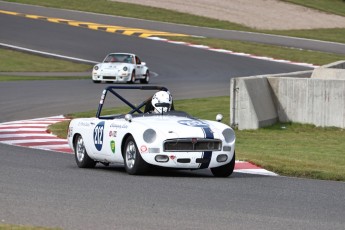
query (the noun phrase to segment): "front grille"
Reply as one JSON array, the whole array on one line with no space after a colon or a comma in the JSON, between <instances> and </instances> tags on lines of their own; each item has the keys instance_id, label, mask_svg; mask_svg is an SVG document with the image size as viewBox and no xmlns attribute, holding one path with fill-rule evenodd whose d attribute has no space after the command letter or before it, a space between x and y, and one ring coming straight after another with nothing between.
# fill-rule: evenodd
<instances>
[{"instance_id":1,"label":"front grille","mask_svg":"<svg viewBox=\"0 0 345 230\"><path fill-rule=\"evenodd\" d=\"M168 152L193 152L212 151L220 151L222 146L222 142L220 140L214 139L186 138L182 139L180 138L178 139L170 139L166 140L163 144L163 151Z\"/></svg>"},{"instance_id":2,"label":"front grille","mask_svg":"<svg viewBox=\"0 0 345 230\"><path fill-rule=\"evenodd\" d=\"M110 80L116 80L116 77L114 76L103 76L103 79Z\"/></svg>"}]
</instances>

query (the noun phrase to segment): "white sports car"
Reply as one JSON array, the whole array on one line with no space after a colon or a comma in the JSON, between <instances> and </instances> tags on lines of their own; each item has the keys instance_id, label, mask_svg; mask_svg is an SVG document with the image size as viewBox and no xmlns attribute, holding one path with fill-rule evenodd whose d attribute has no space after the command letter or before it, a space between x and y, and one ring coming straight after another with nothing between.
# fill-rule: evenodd
<instances>
[{"instance_id":1,"label":"white sports car","mask_svg":"<svg viewBox=\"0 0 345 230\"><path fill-rule=\"evenodd\" d=\"M94 83L99 83L103 81L116 83L118 82L129 83L133 83L137 80L140 80L140 82L145 84L149 83L150 74L149 69L146 65L146 63L141 61L139 57L134 54L126 53L109 53L105 58L103 62L95 65L92 72L92 79Z\"/></svg>"},{"instance_id":2,"label":"white sports car","mask_svg":"<svg viewBox=\"0 0 345 230\"><path fill-rule=\"evenodd\" d=\"M172 102L170 111L158 113L146 113L147 108L152 107L152 96L145 100L137 106L129 102L118 93L121 89L134 90L137 96L137 90L156 90L169 92L165 87L153 86L109 86L103 91L95 118L77 118L70 121L68 132L68 143L74 151L77 165L81 168L95 167L98 162L107 165L114 163L123 164L128 174L142 174L154 166L181 169L188 169L193 170L209 168L215 177L227 177L233 173L235 162L235 134L232 128L220 122L222 115L217 115L217 121L203 120L195 118L184 112L175 110ZM114 96L129 106L130 110L127 114L102 115L105 107L105 100L109 94ZM155 103L156 108L167 106L167 103ZM110 104L108 99L106 105Z\"/></svg>"}]
</instances>

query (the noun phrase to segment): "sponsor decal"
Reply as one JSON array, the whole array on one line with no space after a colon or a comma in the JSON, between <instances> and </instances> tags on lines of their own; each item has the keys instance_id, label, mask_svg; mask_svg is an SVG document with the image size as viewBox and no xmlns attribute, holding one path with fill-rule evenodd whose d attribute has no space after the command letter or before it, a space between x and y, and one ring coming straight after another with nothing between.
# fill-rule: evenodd
<instances>
[{"instance_id":1,"label":"sponsor decal","mask_svg":"<svg viewBox=\"0 0 345 230\"><path fill-rule=\"evenodd\" d=\"M109 131L109 137L116 137L117 135L117 131L111 131L113 130Z\"/></svg>"},{"instance_id":2,"label":"sponsor decal","mask_svg":"<svg viewBox=\"0 0 345 230\"><path fill-rule=\"evenodd\" d=\"M113 139L110 143L110 145L112 153L116 154L115 153L115 142Z\"/></svg>"},{"instance_id":3,"label":"sponsor decal","mask_svg":"<svg viewBox=\"0 0 345 230\"><path fill-rule=\"evenodd\" d=\"M114 123L110 124L111 129L112 128L116 128L120 129L124 128L124 129L128 128L128 125L126 124L119 124Z\"/></svg>"},{"instance_id":4,"label":"sponsor decal","mask_svg":"<svg viewBox=\"0 0 345 230\"><path fill-rule=\"evenodd\" d=\"M199 120L182 120L178 121L178 123L184 125L188 126L193 127L208 128L209 126L208 124Z\"/></svg>"},{"instance_id":5,"label":"sponsor decal","mask_svg":"<svg viewBox=\"0 0 345 230\"><path fill-rule=\"evenodd\" d=\"M101 150L103 145L104 129L104 124L105 122L103 121L99 123L95 126L93 136L94 144L97 150L99 151Z\"/></svg>"},{"instance_id":6,"label":"sponsor decal","mask_svg":"<svg viewBox=\"0 0 345 230\"><path fill-rule=\"evenodd\" d=\"M148 150L147 146L143 145L140 147L140 149L142 153L146 153Z\"/></svg>"},{"instance_id":7,"label":"sponsor decal","mask_svg":"<svg viewBox=\"0 0 345 230\"><path fill-rule=\"evenodd\" d=\"M86 126L86 127L90 126L90 123L88 122L80 121L78 124L78 126Z\"/></svg>"}]
</instances>

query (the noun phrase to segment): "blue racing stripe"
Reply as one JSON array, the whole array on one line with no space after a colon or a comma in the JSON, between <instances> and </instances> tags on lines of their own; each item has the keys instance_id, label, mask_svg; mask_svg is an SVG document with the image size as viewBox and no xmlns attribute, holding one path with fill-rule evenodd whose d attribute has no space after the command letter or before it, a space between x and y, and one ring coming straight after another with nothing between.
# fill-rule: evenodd
<instances>
[{"instance_id":1,"label":"blue racing stripe","mask_svg":"<svg viewBox=\"0 0 345 230\"><path fill-rule=\"evenodd\" d=\"M208 161L204 163L201 163L200 168L201 169L208 168L209 165L211 160L212 155L212 151L205 151L203 154L202 158L206 160L207 159ZM204 134L206 139L214 139L214 136L212 130L208 127L202 127Z\"/></svg>"}]
</instances>

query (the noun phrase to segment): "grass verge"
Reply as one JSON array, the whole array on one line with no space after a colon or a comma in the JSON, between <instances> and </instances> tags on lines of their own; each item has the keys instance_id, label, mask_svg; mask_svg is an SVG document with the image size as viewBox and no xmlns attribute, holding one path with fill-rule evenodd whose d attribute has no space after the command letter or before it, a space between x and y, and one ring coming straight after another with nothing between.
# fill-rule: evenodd
<instances>
[{"instance_id":1,"label":"grass verge","mask_svg":"<svg viewBox=\"0 0 345 230\"><path fill-rule=\"evenodd\" d=\"M333 14L336 14L341 16L345 16L345 4L344 0L284 0L284 1L296 4L315 9L321 11Z\"/></svg>"},{"instance_id":2,"label":"grass verge","mask_svg":"<svg viewBox=\"0 0 345 230\"><path fill-rule=\"evenodd\" d=\"M28 226L15 225L9 224L0 224L0 230L60 230L60 228L52 228L44 227Z\"/></svg>"},{"instance_id":3,"label":"grass verge","mask_svg":"<svg viewBox=\"0 0 345 230\"><path fill-rule=\"evenodd\" d=\"M257 130L236 130L237 139L236 144L236 149L237 159L249 161L281 175L318 179L323 179L341 181L345 181L345 141L345 130L336 128L319 128L312 125L292 124L277 124L273 126ZM215 120L215 116L220 112L224 117L223 121L229 125L230 115L230 99L226 96L221 97L204 98L181 100L174 101L175 109L185 111L196 117L203 119ZM50 130L62 138L66 138L66 131L69 123L68 121L49 126ZM81 117L95 117L96 110L82 113L68 114L67 116L72 118ZM125 107L112 109L111 113L124 113L129 110Z\"/></svg>"},{"instance_id":4,"label":"grass verge","mask_svg":"<svg viewBox=\"0 0 345 230\"><path fill-rule=\"evenodd\" d=\"M92 70L92 65L84 64L53 58L49 58L37 55L29 54L30 53L21 52L9 49L4 49L0 48L0 72L84 72Z\"/></svg>"},{"instance_id":5,"label":"grass verge","mask_svg":"<svg viewBox=\"0 0 345 230\"><path fill-rule=\"evenodd\" d=\"M11 81L25 81L40 80L38 81L47 80L78 80L91 79L91 77L89 76L60 76L38 76L1 76L0 74L0 82Z\"/></svg>"}]
</instances>

